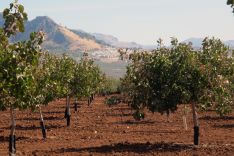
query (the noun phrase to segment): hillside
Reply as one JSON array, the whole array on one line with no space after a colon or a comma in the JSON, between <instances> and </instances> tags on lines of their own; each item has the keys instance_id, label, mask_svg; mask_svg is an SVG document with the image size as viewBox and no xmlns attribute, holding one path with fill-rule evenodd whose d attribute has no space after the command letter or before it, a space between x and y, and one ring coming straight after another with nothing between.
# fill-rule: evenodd
<instances>
[{"instance_id":1,"label":"hillside","mask_svg":"<svg viewBox=\"0 0 234 156\"><path fill-rule=\"evenodd\" d=\"M95 33L91 34L94 35L97 40L100 40L113 47L120 48L142 48L142 45L139 44L134 42L126 42L120 41L115 37L111 35L107 35L99 33Z\"/></svg>"},{"instance_id":2,"label":"hillside","mask_svg":"<svg viewBox=\"0 0 234 156\"><path fill-rule=\"evenodd\" d=\"M41 30L45 32L46 34L46 39L43 45L44 48L55 50L57 49L64 50L78 51L83 50L94 50L101 49L103 45L100 44L96 42L95 38L86 38L82 36L65 27L59 25L53 21L53 20L46 16L40 16L30 21L26 22L25 26L26 28L24 33L20 33L15 36L17 37L12 38L12 41L24 40L28 38L30 32Z\"/></svg>"},{"instance_id":3,"label":"hillside","mask_svg":"<svg viewBox=\"0 0 234 156\"><path fill-rule=\"evenodd\" d=\"M66 51L68 50L73 51L94 50L98 50L102 49L102 47L106 46L110 46L118 48L141 48L141 45L138 44L134 42L122 42L117 39L117 38L110 35L108 35L97 33L88 33L82 30L76 30L61 26L55 22L50 18L46 16L39 16L34 19L25 23L25 31L26 32L17 34L16 36L11 39L14 43L14 41L25 40L29 38L30 32L42 30L46 33L46 39L43 45L44 48L52 50ZM4 21L2 17L2 13L0 13L0 25L3 25Z\"/></svg>"},{"instance_id":4,"label":"hillside","mask_svg":"<svg viewBox=\"0 0 234 156\"><path fill-rule=\"evenodd\" d=\"M26 30L24 33L20 33L10 39L13 41L26 40L29 36L30 32L42 30L46 33L46 40L43 44L43 47L52 51L74 51L95 50L99 50L106 46L110 46L116 48L134 48L153 49L157 47L153 45L147 45L149 46L139 44L134 42L126 42L120 41L115 36L98 33L89 33L82 30L77 29L77 30L67 28L60 25L55 22L50 18L46 16L39 16L34 19L25 23ZM183 42L187 43L191 42L195 48L201 48L203 38L196 38L192 37L194 38L189 38L183 41ZM234 40L227 40L229 41L224 41L224 43L234 49ZM2 13L0 13L0 26L3 26L4 21L2 17Z\"/></svg>"}]
</instances>

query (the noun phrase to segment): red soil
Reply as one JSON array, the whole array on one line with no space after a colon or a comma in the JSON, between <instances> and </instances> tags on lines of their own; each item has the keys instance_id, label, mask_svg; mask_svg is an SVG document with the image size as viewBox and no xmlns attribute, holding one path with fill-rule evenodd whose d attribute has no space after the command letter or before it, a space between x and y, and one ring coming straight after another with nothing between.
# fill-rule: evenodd
<instances>
[{"instance_id":1,"label":"red soil","mask_svg":"<svg viewBox=\"0 0 234 156\"><path fill-rule=\"evenodd\" d=\"M131 115L131 111L125 103L110 107L104 104L104 97L97 97L91 106L87 106L87 102L83 102L79 104L78 112L74 112L72 107L71 126L66 128L66 122L64 118L65 104L65 100L60 100L53 102L47 106L43 107L44 118L47 130L47 139L43 141L41 132L38 113L32 113L29 111L16 111L16 124L17 122L16 133L17 140L16 147L18 156L33 155L37 156L48 155L48 156L55 155L115 155L125 156L130 155L200 155L227 155L234 156L234 113L225 118L220 118L213 112L199 113L200 129L200 146L193 146L193 125L191 111L188 117L188 130L186 131L183 126L182 115L182 110L180 107L178 111L170 116L170 122L167 122L167 118L165 115L146 113L146 118L142 121L135 121ZM9 111L0 112L0 156L8 155L8 137L10 132L9 127L9 119L10 115Z\"/></svg>"}]
</instances>

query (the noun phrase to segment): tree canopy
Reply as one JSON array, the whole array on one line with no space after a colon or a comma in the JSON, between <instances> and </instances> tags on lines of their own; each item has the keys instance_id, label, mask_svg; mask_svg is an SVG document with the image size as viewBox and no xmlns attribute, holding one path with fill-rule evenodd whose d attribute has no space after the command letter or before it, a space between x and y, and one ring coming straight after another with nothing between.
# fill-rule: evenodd
<instances>
[{"instance_id":1,"label":"tree canopy","mask_svg":"<svg viewBox=\"0 0 234 156\"><path fill-rule=\"evenodd\" d=\"M233 7L233 12L234 14L234 10L233 6L234 8L234 0L227 0L227 5L230 5L231 7L232 9Z\"/></svg>"},{"instance_id":2,"label":"tree canopy","mask_svg":"<svg viewBox=\"0 0 234 156\"><path fill-rule=\"evenodd\" d=\"M159 48L151 52L145 51L135 52L129 55L131 62L128 67L126 76L122 81L122 85L131 107L136 110L138 115L143 114L144 107L153 112L168 113L169 111L174 112L177 108L178 104L183 104L196 103L198 107L202 109L202 110L213 109L220 115L224 115L233 110L233 98L234 92L233 88L234 62L233 58L230 54L228 48L218 39L211 39L205 38L203 42L203 48L200 50L196 50L192 48L191 44L179 43L176 39L172 39L170 48L159 46Z\"/></svg>"}]
</instances>

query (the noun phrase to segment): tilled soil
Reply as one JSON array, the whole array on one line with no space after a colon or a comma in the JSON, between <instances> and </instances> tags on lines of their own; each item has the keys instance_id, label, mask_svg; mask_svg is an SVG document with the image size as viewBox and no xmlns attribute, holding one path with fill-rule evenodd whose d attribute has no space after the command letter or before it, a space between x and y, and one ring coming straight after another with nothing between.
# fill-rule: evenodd
<instances>
[{"instance_id":1,"label":"tilled soil","mask_svg":"<svg viewBox=\"0 0 234 156\"><path fill-rule=\"evenodd\" d=\"M213 112L199 113L200 135L200 145L196 146L193 145L193 130L192 113L190 112L187 117L188 130L185 130L182 117L183 111L181 106L176 113L170 115L168 123L167 116L156 113L154 114L147 112L144 121L135 121L132 116L132 112L127 105L123 103L109 107L104 103L105 97L96 97L94 101L89 107L85 101L79 103L78 113L72 107L71 126L67 127L64 117L65 105L65 100L59 100L51 103L47 106L43 106L43 113L47 131L47 139L42 139L38 112L24 111L16 111L16 124L17 122L16 133L17 140L16 147L18 156L33 155L38 156L49 155L47 156L60 155L116 155L120 156L135 155L189 155L200 156L211 155L234 156L234 113L224 118L220 118ZM0 112L0 156L8 155L8 143L10 115L9 111Z\"/></svg>"}]
</instances>

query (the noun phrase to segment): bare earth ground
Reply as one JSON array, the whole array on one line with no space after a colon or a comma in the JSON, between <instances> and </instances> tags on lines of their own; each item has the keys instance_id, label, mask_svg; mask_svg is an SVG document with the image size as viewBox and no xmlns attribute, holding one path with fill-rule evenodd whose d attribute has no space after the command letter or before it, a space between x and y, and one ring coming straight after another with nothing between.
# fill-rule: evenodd
<instances>
[{"instance_id":1,"label":"bare earth ground","mask_svg":"<svg viewBox=\"0 0 234 156\"><path fill-rule=\"evenodd\" d=\"M200 146L193 146L193 130L192 115L188 115L188 130L186 131L183 126L182 115L182 111L181 107L175 114L170 115L170 122L167 122L167 117L164 115L147 113L145 120L139 122L135 121L131 115L131 111L125 103L110 107L104 104L104 97L96 97L94 103L88 107L86 102L80 103L80 107L77 113L72 109L71 127L67 128L65 118L64 120L65 100L60 100L56 101L43 108L44 117L47 130L47 139L43 141L39 121L39 114L28 111L17 111L16 120L17 126L16 130L17 142L17 155L21 156L30 155L40 156L47 155L92 155L96 156L109 155L123 156L132 155L185 155L202 156L209 155L234 156L234 113L224 119L220 119L214 112L200 113ZM0 156L8 155L8 148L9 122L10 111L0 112Z\"/></svg>"}]
</instances>

